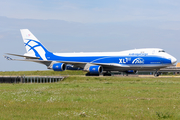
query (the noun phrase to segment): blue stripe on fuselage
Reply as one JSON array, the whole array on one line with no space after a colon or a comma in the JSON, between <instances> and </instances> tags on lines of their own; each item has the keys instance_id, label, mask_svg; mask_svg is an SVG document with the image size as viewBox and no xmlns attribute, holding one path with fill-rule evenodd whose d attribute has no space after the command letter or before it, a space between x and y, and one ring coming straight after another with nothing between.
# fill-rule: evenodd
<instances>
[{"instance_id":1,"label":"blue stripe on fuselage","mask_svg":"<svg viewBox=\"0 0 180 120\"><path fill-rule=\"evenodd\" d=\"M45 53L45 56L47 60L55 61L59 61L76 62L95 63L112 63L124 65L141 65L160 64L171 64L171 60L169 59L164 58L156 56L149 56L146 54L143 56L139 56L139 54L136 55L134 54L127 56L93 56L75 57L69 57L59 56L55 55L47 50L40 42L30 39L26 39L29 40L25 45L26 46L28 45L30 47L29 51L32 50L33 50L36 56L41 58L38 60L42 60L42 59L39 52L41 51L38 51L34 48L41 46ZM31 46L28 44L32 41L38 44L34 46Z\"/></svg>"},{"instance_id":2,"label":"blue stripe on fuselage","mask_svg":"<svg viewBox=\"0 0 180 120\"><path fill-rule=\"evenodd\" d=\"M57 56L53 54L54 55L50 55L48 60L59 61L65 61L78 62L95 63L112 63L126 65L135 65L156 64L171 64L171 60L169 59L164 58L156 56L112 56L114 57L110 56L92 56L76 57L71 57Z\"/></svg>"}]
</instances>

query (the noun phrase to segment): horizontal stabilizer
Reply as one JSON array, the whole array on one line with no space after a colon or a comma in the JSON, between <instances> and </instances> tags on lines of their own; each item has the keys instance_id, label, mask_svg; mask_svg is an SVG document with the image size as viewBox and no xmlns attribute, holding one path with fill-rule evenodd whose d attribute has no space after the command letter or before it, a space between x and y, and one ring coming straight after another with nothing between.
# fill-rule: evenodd
<instances>
[{"instance_id":1,"label":"horizontal stabilizer","mask_svg":"<svg viewBox=\"0 0 180 120\"><path fill-rule=\"evenodd\" d=\"M5 54L16 56L21 57L25 57L27 59L41 59L38 57L34 57L21 55L15 54L7 53Z\"/></svg>"},{"instance_id":2,"label":"horizontal stabilizer","mask_svg":"<svg viewBox=\"0 0 180 120\"><path fill-rule=\"evenodd\" d=\"M4 58L8 60L19 61L24 61L35 62L39 63L44 64L47 66L49 66L52 61L47 61L34 59L13 59L9 57L4 55ZM21 56L19 57L24 57L22 56ZM17 56L16 54L15 56Z\"/></svg>"},{"instance_id":3,"label":"horizontal stabilizer","mask_svg":"<svg viewBox=\"0 0 180 120\"><path fill-rule=\"evenodd\" d=\"M5 59L9 60L13 60L13 59L7 56L4 56Z\"/></svg>"}]
</instances>

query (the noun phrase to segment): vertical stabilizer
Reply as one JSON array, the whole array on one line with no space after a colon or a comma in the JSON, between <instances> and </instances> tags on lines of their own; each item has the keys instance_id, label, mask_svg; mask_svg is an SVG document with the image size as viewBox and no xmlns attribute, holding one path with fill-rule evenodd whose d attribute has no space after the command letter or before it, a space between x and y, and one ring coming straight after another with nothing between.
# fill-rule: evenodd
<instances>
[{"instance_id":1,"label":"vertical stabilizer","mask_svg":"<svg viewBox=\"0 0 180 120\"><path fill-rule=\"evenodd\" d=\"M22 36L26 50L27 51L26 55L34 57L40 57L41 60L47 60L47 56L46 58L47 54L51 53L42 45L42 43L27 29L22 29L20 30L22 35Z\"/></svg>"}]
</instances>

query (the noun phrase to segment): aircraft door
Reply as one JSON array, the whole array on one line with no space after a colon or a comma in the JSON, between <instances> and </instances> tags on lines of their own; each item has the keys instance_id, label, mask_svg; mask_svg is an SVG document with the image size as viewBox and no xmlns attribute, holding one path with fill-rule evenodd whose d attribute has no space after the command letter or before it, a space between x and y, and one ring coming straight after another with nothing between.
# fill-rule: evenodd
<instances>
[{"instance_id":1,"label":"aircraft door","mask_svg":"<svg viewBox=\"0 0 180 120\"><path fill-rule=\"evenodd\" d=\"M163 64L163 60L162 61L161 59L160 64Z\"/></svg>"}]
</instances>

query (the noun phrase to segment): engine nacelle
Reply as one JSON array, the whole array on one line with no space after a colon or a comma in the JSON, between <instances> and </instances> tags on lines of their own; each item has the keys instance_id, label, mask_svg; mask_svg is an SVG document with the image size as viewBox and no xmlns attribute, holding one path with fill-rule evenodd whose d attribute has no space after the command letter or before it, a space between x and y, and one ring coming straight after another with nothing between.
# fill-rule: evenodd
<instances>
[{"instance_id":1,"label":"engine nacelle","mask_svg":"<svg viewBox=\"0 0 180 120\"><path fill-rule=\"evenodd\" d=\"M99 74L103 72L103 68L101 66L97 65L93 66L90 66L89 69L90 74Z\"/></svg>"},{"instance_id":2,"label":"engine nacelle","mask_svg":"<svg viewBox=\"0 0 180 120\"><path fill-rule=\"evenodd\" d=\"M54 65L53 63L52 69L55 71L62 71L66 70L66 64L62 63L55 63Z\"/></svg>"}]
</instances>

